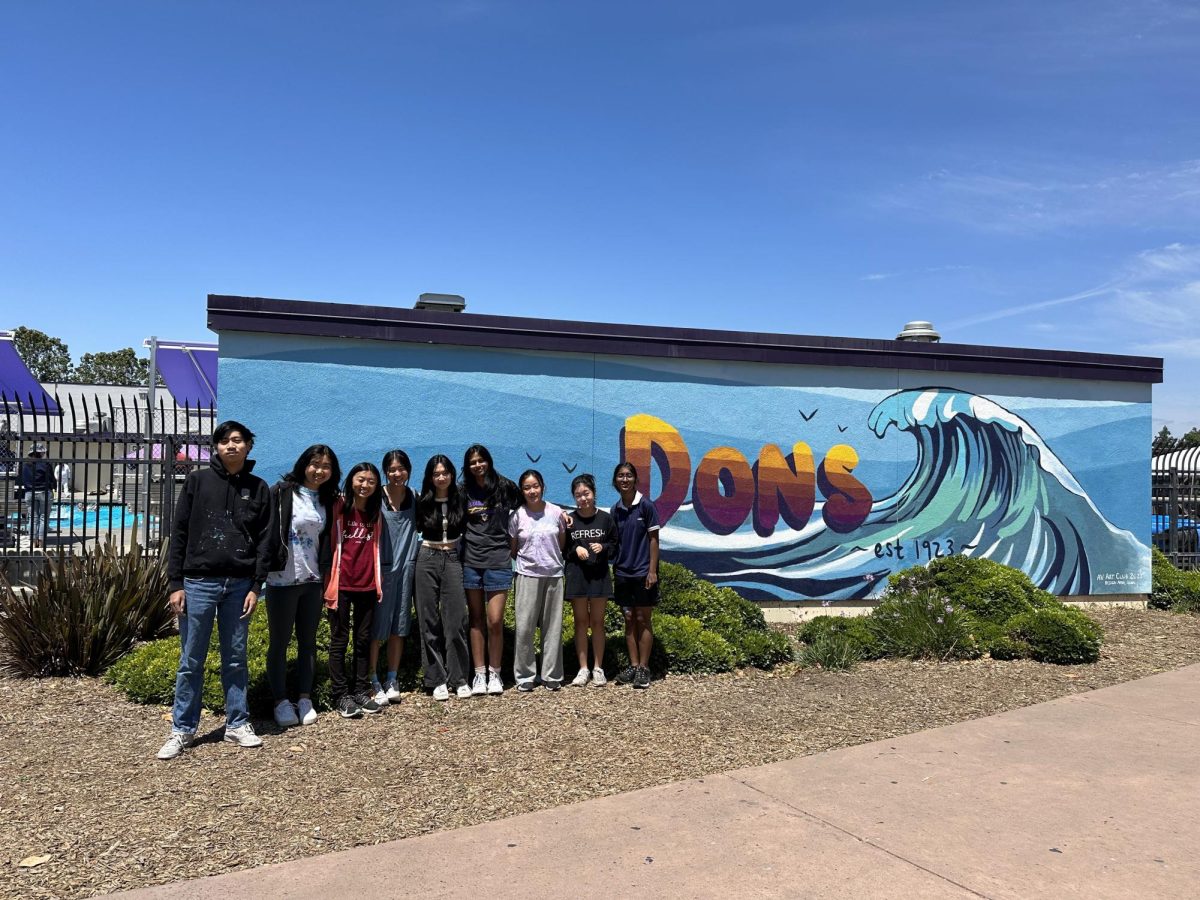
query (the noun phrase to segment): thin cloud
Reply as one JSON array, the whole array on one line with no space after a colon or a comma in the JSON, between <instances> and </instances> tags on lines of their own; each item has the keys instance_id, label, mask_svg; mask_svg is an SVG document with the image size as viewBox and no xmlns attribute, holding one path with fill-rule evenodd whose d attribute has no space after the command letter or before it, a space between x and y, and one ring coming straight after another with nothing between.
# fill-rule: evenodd
<instances>
[{"instance_id":1,"label":"thin cloud","mask_svg":"<svg viewBox=\"0 0 1200 900\"><path fill-rule=\"evenodd\" d=\"M970 317L949 323L945 326L946 330L959 329L1063 305L1082 301L1112 293L1118 282L1111 282L1062 297L1009 307Z\"/></svg>"},{"instance_id":2,"label":"thin cloud","mask_svg":"<svg viewBox=\"0 0 1200 900\"><path fill-rule=\"evenodd\" d=\"M1045 168L1020 172L960 172L945 170L929 173L917 182L899 186L877 199L878 208L924 218L951 222L982 231L1033 235L1064 230L1116 225L1131 226L1178 225L1200 221L1200 160L1192 159L1165 166L1119 171L1097 171L1080 178L1078 173Z\"/></svg>"}]
</instances>

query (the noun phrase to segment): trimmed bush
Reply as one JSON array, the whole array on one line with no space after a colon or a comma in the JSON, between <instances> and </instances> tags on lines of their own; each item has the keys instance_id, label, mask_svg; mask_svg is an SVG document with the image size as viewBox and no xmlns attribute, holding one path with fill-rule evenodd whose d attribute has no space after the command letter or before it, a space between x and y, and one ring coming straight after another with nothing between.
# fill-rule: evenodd
<instances>
[{"instance_id":1,"label":"trimmed bush","mask_svg":"<svg viewBox=\"0 0 1200 900\"><path fill-rule=\"evenodd\" d=\"M867 660L878 659L884 655L875 632L871 629L869 617L863 616L834 616L825 615L815 617L804 623L798 633L797 637L807 645L812 646L827 638L849 643L853 648L856 659Z\"/></svg>"},{"instance_id":2,"label":"trimmed bush","mask_svg":"<svg viewBox=\"0 0 1200 900\"><path fill-rule=\"evenodd\" d=\"M701 621L689 616L675 616L655 611L653 618L656 649L660 647L670 672L680 674L711 674L731 671L737 662L735 651L725 639L715 632L706 629Z\"/></svg>"},{"instance_id":3,"label":"trimmed bush","mask_svg":"<svg viewBox=\"0 0 1200 900\"><path fill-rule=\"evenodd\" d=\"M50 557L33 590L17 591L6 580L2 580L4 598L0 615L0 668L10 674L27 677L66 675L99 675L127 653L136 642L168 635L174 627L174 617L167 605L166 553L144 557L136 545L129 552L108 541L78 555L59 554Z\"/></svg>"},{"instance_id":4,"label":"trimmed bush","mask_svg":"<svg viewBox=\"0 0 1200 900\"><path fill-rule=\"evenodd\" d=\"M691 617L701 622L706 629L720 635L733 648L736 666L751 665L769 668L779 661L790 659L790 647L785 639L748 636L770 634L760 607L728 588L722 588L698 578L681 566L664 562L660 567L660 604L657 611L664 614Z\"/></svg>"},{"instance_id":5,"label":"trimmed bush","mask_svg":"<svg viewBox=\"0 0 1200 900\"><path fill-rule=\"evenodd\" d=\"M1056 598L1039 588L1022 572L987 559L957 555L935 559L927 566L910 568L892 576L889 585L910 590L932 588L941 592L979 620L1002 625L1015 615L1058 602Z\"/></svg>"},{"instance_id":6,"label":"trimmed bush","mask_svg":"<svg viewBox=\"0 0 1200 900\"><path fill-rule=\"evenodd\" d=\"M1050 662L1090 662L1097 658L1102 632L1081 610L1064 605L1054 595L1037 587L1025 573L986 559L963 556L936 559L927 566L916 566L892 575L882 603L869 619L889 654L913 656L922 632L950 628L950 618L937 623L937 609L929 603L914 603L902 617L888 602L896 597L942 595L955 611L954 620L969 633L970 640L956 645L955 656L986 652L996 659L1032 658ZM933 647L920 655L939 655ZM922 609L934 617L930 624Z\"/></svg>"},{"instance_id":7,"label":"trimmed bush","mask_svg":"<svg viewBox=\"0 0 1200 900\"><path fill-rule=\"evenodd\" d=\"M812 668L816 667L837 670L849 669L862 659L859 642L850 633L828 631L815 634L812 642L805 645L800 651L799 661L802 666Z\"/></svg>"},{"instance_id":8,"label":"trimmed bush","mask_svg":"<svg viewBox=\"0 0 1200 900\"><path fill-rule=\"evenodd\" d=\"M739 648L746 664L760 669L769 670L782 663L793 661L794 651L791 643L785 634L767 629L763 631L748 631L742 635Z\"/></svg>"},{"instance_id":9,"label":"trimmed bush","mask_svg":"<svg viewBox=\"0 0 1200 900\"><path fill-rule=\"evenodd\" d=\"M1080 610L1064 606L1058 609L1039 609L1013 617L1008 624L1009 639L1027 644L1031 658L1040 662L1063 664L1092 663L1098 659L1102 636L1102 629Z\"/></svg>"}]
</instances>

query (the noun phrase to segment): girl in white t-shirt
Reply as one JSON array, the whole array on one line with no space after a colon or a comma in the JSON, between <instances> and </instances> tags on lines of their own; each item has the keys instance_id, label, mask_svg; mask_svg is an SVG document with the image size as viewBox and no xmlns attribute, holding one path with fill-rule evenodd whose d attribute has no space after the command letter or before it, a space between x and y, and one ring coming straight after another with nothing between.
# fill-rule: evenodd
<instances>
[{"instance_id":1,"label":"girl in white t-shirt","mask_svg":"<svg viewBox=\"0 0 1200 900\"><path fill-rule=\"evenodd\" d=\"M524 502L511 517L509 527L512 554L516 561L514 676L519 692L529 692L535 689L537 670L534 639L535 629L540 626L542 635L542 659L540 680L547 689L557 692L562 682L563 550L569 520L561 508L544 500L544 479L538 471L530 469L521 474L518 484Z\"/></svg>"}]
</instances>

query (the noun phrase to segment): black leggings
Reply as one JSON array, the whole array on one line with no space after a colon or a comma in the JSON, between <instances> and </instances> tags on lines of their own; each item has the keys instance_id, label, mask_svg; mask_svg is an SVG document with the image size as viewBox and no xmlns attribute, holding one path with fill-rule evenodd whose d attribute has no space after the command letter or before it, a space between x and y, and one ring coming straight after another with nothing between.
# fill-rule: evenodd
<instances>
[{"instance_id":1,"label":"black leggings","mask_svg":"<svg viewBox=\"0 0 1200 900\"><path fill-rule=\"evenodd\" d=\"M368 669L368 658L374 613L379 597L374 591L358 592L340 591L338 597L337 609L328 610L331 633L329 655L329 666L332 697L335 703L348 694L353 695L365 692L369 688ZM348 681L346 669L346 653L350 639L353 620L352 673Z\"/></svg>"},{"instance_id":2,"label":"black leggings","mask_svg":"<svg viewBox=\"0 0 1200 900\"><path fill-rule=\"evenodd\" d=\"M294 630L297 641L297 694L311 694L314 677L316 650L316 636L323 602L321 582L312 582L286 586L268 586L266 599L269 633L270 637L266 663L267 676L274 702L288 698L286 687L287 651Z\"/></svg>"}]
</instances>

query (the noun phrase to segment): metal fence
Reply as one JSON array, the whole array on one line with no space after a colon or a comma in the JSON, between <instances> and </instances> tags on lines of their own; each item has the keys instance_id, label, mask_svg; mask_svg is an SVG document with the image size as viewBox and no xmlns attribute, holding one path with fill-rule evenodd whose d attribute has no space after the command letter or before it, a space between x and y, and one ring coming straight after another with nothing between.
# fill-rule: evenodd
<instances>
[{"instance_id":1,"label":"metal fence","mask_svg":"<svg viewBox=\"0 0 1200 900\"><path fill-rule=\"evenodd\" d=\"M1191 570L1200 568L1200 447L1193 447L1154 457L1152 461L1152 530L1154 543L1178 568Z\"/></svg>"},{"instance_id":2,"label":"metal fence","mask_svg":"<svg viewBox=\"0 0 1200 900\"><path fill-rule=\"evenodd\" d=\"M103 541L113 541L127 550L156 555L169 533L177 493L189 470L208 463L210 437L215 424L215 409L181 406L162 400L150 406L144 389L129 388L87 394L82 391L55 392L54 404L0 394L0 570L12 585L32 585L46 564L47 554L78 553ZM30 488L48 475L54 487L38 492Z\"/></svg>"}]
</instances>

